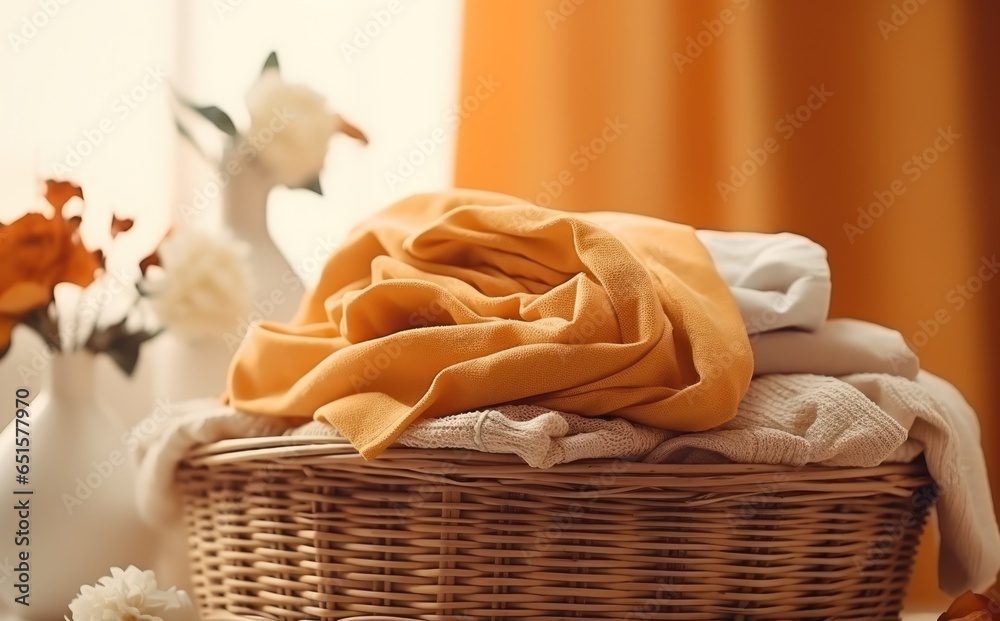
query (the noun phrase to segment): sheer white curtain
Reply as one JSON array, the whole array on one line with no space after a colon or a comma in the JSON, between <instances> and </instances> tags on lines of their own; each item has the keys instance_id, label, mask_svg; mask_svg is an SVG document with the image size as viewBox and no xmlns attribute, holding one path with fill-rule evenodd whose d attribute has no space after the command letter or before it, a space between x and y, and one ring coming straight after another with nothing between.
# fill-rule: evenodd
<instances>
[{"instance_id":1,"label":"sheer white curtain","mask_svg":"<svg viewBox=\"0 0 1000 621\"><path fill-rule=\"evenodd\" d=\"M347 3L316 0L251 1L241 0L5 0L0 10L0 28L6 43L0 51L0 221L7 222L38 206L38 183L49 176L71 179L84 187L90 212L84 238L99 239L106 229L112 212L137 220L129 238L137 250L152 245L168 227L171 218L209 178L212 168L176 136L170 109L171 84L196 101L215 104L230 113L238 125L247 121L243 98L269 52L277 51L285 78L310 85L327 97L332 107L366 132L372 142L365 148L343 137L334 139L322 178L325 196L281 188L271 194L269 222L275 240L308 283L318 275L309 266L310 245L300 241L324 236L339 240L350 226L390 202L411 193L450 186L452 178L460 40L461 0L353 0ZM127 382L104 360L102 374L109 401L130 418L140 417L156 402L148 380L156 371L156 344L144 351L136 377ZM15 331L13 348L0 363L0 395L26 384L37 391L44 348L23 326Z\"/></svg>"}]
</instances>

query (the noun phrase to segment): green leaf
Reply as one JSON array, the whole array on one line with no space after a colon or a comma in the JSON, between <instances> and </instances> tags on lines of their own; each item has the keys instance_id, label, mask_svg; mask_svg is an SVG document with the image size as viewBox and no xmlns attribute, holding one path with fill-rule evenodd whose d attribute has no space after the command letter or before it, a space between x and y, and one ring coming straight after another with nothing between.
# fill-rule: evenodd
<instances>
[{"instance_id":1,"label":"green leaf","mask_svg":"<svg viewBox=\"0 0 1000 621\"><path fill-rule=\"evenodd\" d=\"M212 123L216 127L231 137L236 137L238 133L234 123L226 113L216 106L198 106L180 94L177 89L172 87L173 92L178 101L187 107L196 112ZM178 127L182 134L192 140L186 130L182 129L178 122Z\"/></svg>"},{"instance_id":2,"label":"green leaf","mask_svg":"<svg viewBox=\"0 0 1000 621\"><path fill-rule=\"evenodd\" d=\"M197 147L198 145L192 134L190 132L180 121L181 120L175 118L175 126L177 131L179 135L186 139L190 142Z\"/></svg>"},{"instance_id":3,"label":"green leaf","mask_svg":"<svg viewBox=\"0 0 1000 621\"><path fill-rule=\"evenodd\" d=\"M262 68L261 74L270 69L280 70L280 69L276 52L272 51L267 58Z\"/></svg>"},{"instance_id":4,"label":"green leaf","mask_svg":"<svg viewBox=\"0 0 1000 621\"><path fill-rule=\"evenodd\" d=\"M108 352L118 340L124 339L127 335L126 324L128 317L127 315L118 322L99 329L94 328L84 345L84 348L94 353Z\"/></svg>"},{"instance_id":5,"label":"green leaf","mask_svg":"<svg viewBox=\"0 0 1000 621\"><path fill-rule=\"evenodd\" d=\"M126 376L130 377L133 373L137 364L139 355L140 343L130 342L123 342L116 347L106 352L112 360Z\"/></svg>"},{"instance_id":6,"label":"green leaf","mask_svg":"<svg viewBox=\"0 0 1000 621\"><path fill-rule=\"evenodd\" d=\"M60 352L62 349L61 336L58 325L56 321L49 312L49 308L55 304L51 302L48 306L36 309L27 314L22 321L25 325L29 327L42 337L48 347L55 352Z\"/></svg>"},{"instance_id":7,"label":"green leaf","mask_svg":"<svg viewBox=\"0 0 1000 621\"><path fill-rule=\"evenodd\" d=\"M198 107L196 106L192 108L209 121L219 129L231 137L235 137L238 133L234 123L226 113L216 106L212 106Z\"/></svg>"},{"instance_id":8,"label":"green leaf","mask_svg":"<svg viewBox=\"0 0 1000 621\"><path fill-rule=\"evenodd\" d=\"M310 182L300 187L309 190L316 193L318 195L322 196L323 193L319 178L317 177Z\"/></svg>"},{"instance_id":9,"label":"green leaf","mask_svg":"<svg viewBox=\"0 0 1000 621\"><path fill-rule=\"evenodd\" d=\"M107 348L102 351L108 355L124 374L131 376L134 372L138 362L140 349L142 344L160 334L163 330L158 330L151 332L141 330L131 333L117 332Z\"/></svg>"}]
</instances>

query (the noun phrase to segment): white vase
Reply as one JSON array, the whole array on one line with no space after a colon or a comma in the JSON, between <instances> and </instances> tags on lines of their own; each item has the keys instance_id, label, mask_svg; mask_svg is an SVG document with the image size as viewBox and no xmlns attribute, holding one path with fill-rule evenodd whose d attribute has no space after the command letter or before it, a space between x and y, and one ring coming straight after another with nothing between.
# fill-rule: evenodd
<instances>
[{"instance_id":1,"label":"white vase","mask_svg":"<svg viewBox=\"0 0 1000 621\"><path fill-rule=\"evenodd\" d=\"M174 403L197 398L218 397L226 390L228 368L235 348L227 344L230 342L226 336L220 336L191 339L169 331L158 338L163 339L161 373L153 383L155 395Z\"/></svg>"},{"instance_id":2,"label":"white vase","mask_svg":"<svg viewBox=\"0 0 1000 621\"><path fill-rule=\"evenodd\" d=\"M223 201L223 222L232 233L250 246L250 267L254 283L252 319L258 320L262 319L280 322L289 322L296 312L304 290L303 283L271 238L267 226L267 201L271 190L276 184L274 177L258 158L247 160L239 149L231 149L225 154L223 168L231 167L239 172L232 175L225 189Z\"/></svg>"},{"instance_id":3,"label":"white vase","mask_svg":"<svg viewBox=\"0 0 1000 621\"><path fill-rule=\"evenodd\" d=\"M0 585L0 608L27 621L61 619L82 585L95 583L113 566L149 568L155 552L154 534L141 523L134 501L134 473L126 427L102 404L99 385L95 381L95 360L91 353L74 353L54 356L39 394L28 396L27 416L18 431L18 417L0 434L0 493L7 508L0 513L0 559L5 559L12 571ZM28 454L27 484L16 482L15 456ZM30 444L27 452L17 453L17 439L27 437ZM27 591L27 606L16 602ZM15 407L15 395L8 395L9 407ZM25 531L23 540L15 536L16 531ZM25 507L20 515L13 507Z\"/></svg>"},{"instance_id":4,"label":"white vase","mask_svg":"<svg viewBox=\"0 0 1000 621\"><path fill-rule=\"evenodd\" d=\"M164 335L162 372L155 383L156 394L168 396L173 401L218 396L224 391L231 358L251 323L261 320L289 322L296 312L304 289L303 283L271 238L267 228L267 202L270 191L276 184L272 174L257 159L247 160L244 151L234 148L225 153L221 167L228 179L223 196L222 206L223 224L232 235L249 246L249 269L253 282L250 308L246 317L234 317L233 328L223 335L193 339L170 333Z\"/></svg>"}]
</instances>

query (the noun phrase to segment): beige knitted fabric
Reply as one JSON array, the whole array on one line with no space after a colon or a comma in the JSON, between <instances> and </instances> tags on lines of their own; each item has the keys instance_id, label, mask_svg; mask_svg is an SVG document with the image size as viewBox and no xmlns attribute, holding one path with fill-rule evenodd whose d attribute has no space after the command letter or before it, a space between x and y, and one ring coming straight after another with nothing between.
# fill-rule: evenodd
<instances>
[{"instance_id":1,"label":"beige knitted fabric","mask_svg":"<svg viewBox=\"0 0 1000 621\"><path fill-rule=\"evenodd\" d=\"M685 434L669 439L645 456L644 461L651 463L729 462L759 464L850 466L870 467L883 463L907 438L907 430L857 389L836 378L814 375L772 375L755 378L740 405L737 417L708 432ZM913 385L907 380L881 375L889 382L901 381Z\"/></svg>"},{"instance_id":2,"label":"beige knitted fabric","mask_svg":"<svg viewBox=\"0 0 1000 621\"><path fill-rule=\"evenodd\" d=\"M677 433L632 423L620 418L593 418L553 411L543 407L510 405L493 409L428 420L414 426L405 432L399 443L416 448L463 448L492 453L512 453L518 455L533 467L548 468L554 465L590 458L636 458L645 455L666 439Z\"/></svg>"},{"instance_id":3,"label":"beige knitted fabric","mask_svg":"<svg viewBox=\"0 0 1000 621\"><path fill-rule=\"evenodd\" d=\"M451 448L476 450L481 452L516 454L532 467L543 468L589 458L640 458L677 433L632 423L620 418L593 418L553 411L539 406L517 405L503 405L492 409L458 414L422 421L410 426L396 442L410 448ZM295 435L328 436L337 434L336 430L324 423L313 421L290 432Z\"/></svg>"},{"instance_id":4,"label":"beige knitted fabric","mask_svg":"<svg viewBox=\"0 0 1000 621\"><path fill-rule=\"evenodd\" d=\"M846 466L878 466L900 449L916 416L904 407L892 407L895 418L847 381L818 375L767 375L753 379L734 419L716 428L698 433L678 433L632 423L620 418L591 418L535 406L503 405L489 409L422 420L410 426L396 442L412 448L451 448L517 455L538 469L583 459L640 458L649 463L720 463ZM912 381L886 375L862 374L845 378L878 378L862 384L876 397L878 391L873 384L883 386L884 394L897 395L920 391ZM313 421L288 432L296 435L319 436L337 435L336 429L324 423Z\"/></svg>"},{"instance_id":5,"label":"beige knitted fabric","mask_svg":"<svg viewBox=\"0 0 1000 621\"><path fill-rule=\"evenodd\" d=\"M540 407L512 405L424 420L410 426L398 440L399 444L414 448L453 448L519 455L529 465L541 468L588 458L641 458L650 463L702 463L725 462L792 465L871 466L880 464L907 440L907 430L854 387L836 378L811 375L772 375L753 379L735 418L721 426L705 432L682 434L631 423L619 418L590 418ZM331 426L313 421L290 432L299 435L331 436L337 433Z\"/></svg>"}]
</instances>

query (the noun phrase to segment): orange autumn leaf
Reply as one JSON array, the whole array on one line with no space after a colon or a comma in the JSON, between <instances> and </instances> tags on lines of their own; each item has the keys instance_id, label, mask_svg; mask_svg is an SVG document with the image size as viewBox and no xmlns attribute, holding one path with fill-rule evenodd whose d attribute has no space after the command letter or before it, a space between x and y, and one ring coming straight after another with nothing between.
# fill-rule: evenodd
<instances>
[{"instance_id":1,"label":"orange autumn leaf","mask_svg":"<svg viewBox=\"0 0 1000 621\"><path fill-rule=\"evenodd\" d=\"M113 239L119 234L129 231L134 226L134 219L120 218L116 215L113 215L111 227L111 234Z\"/></svg>"},{"instance_id":2,"label":"orange autumn leaf","mask_svg":"<svg viewBox=\"0 0 1000 621\"><path fill-rule=\"evenodd\" d=\"M946 612L939 617L937 621L1000 621L1000 606L987 597L967 590L953 602Z\"/></svg>"},{"instance_id":3,"label":"orange autumn leaf","mask_svg":"<svg viewBox=\"0 0 1000 621\"><path fill-rule=\"evenodd\" d=\"M9 348L12 329L24 315L36 308L47 305L51 294L43 287L35 283L21 282L0 292L0 358Z\"/></svg>"},{"instance_id":4,"label":"orange autumn leaf","mask_svg":"<svg viewBox=\"0 0 1000 621\"><path fill-rule=\"evenodd\" d=\"M19 320L0 314L0 358L6 353L10 346L10 342L12 330Z\"/></svg>"},{"instance_id":5,"label":"orange autumn leaf","mask_svg":"<svg viewBox=\"0 0 1000 621\"><path fill-rule=\"evenodd\" d=\"M19 282L0 293L0 314L11 316L24 314L48 303L49 299L49 294L45 287L33 282Z\"/></svg>"},{"instance_id":6,"label":"orange autumn leaf","mask_svg":"<svg viewBox=\"0 0 1000 621\"><path fill-rule=\"evenodd\" d=\"M83 193L81 188L71 182L66 181L46 180L46 186L45 199L60 213L62 208L72 197L77 197L83 200Z\"/></svg>"},{"instance_id":7,"label":"orange autumn leaf","mask_svg":"<svg viewBox=\"0 0 1000 621\"><path fill-rule=\"evenodd\" d=\"M140 261L139 266L141 274L145 275L150 266L161 266L160 258L158 252L154 251L154 252Z\"/></svg>"},{"instance_id":8,"label":"orange autumn leaf","mask_svg":"<svg viewBox=\"0 0 1000 621\"><path fill-rule=\"evenodd\" d=\"M12 223L2 227L3 243L0 247L0 357L8 350L12 328L29 312L47 306L51 301L56 284L66 282L84 287L92 283L103 266L103 254L99 251L90 251L84 246L78 231L80 219L76 217L68 219L62 215L62 207L73 197L82 198L82 191L72 183L48 180L46 184L46 200L57 210L51 219L38 213L28 213Z\"/></svg>"},{"instance_id":9,"label":"orange autumn leaf","mask_svg":"<svg viewBox=\"0 0 1000 621\"><path fill-rule=\"evenodd\" d=\"M154 266L162 266L159 254L159 247L166 239L170 237L174 230L173 227L169 227L157 246L150 255L141 260L139 264L140 270L142 275L145 276L149 267Z\"/></svg>"}]
</instances>

